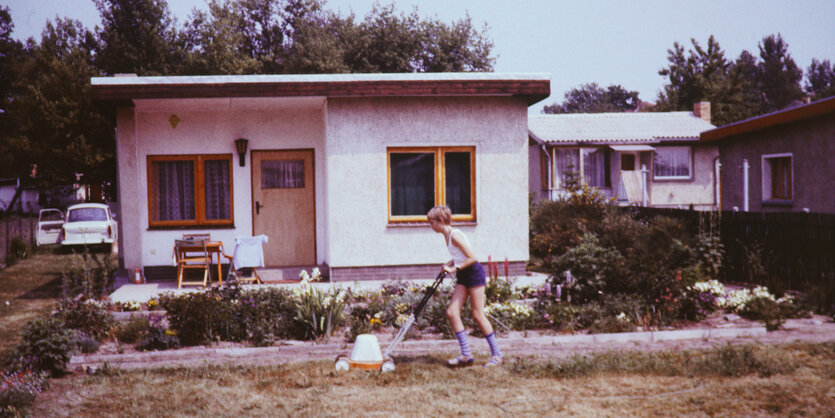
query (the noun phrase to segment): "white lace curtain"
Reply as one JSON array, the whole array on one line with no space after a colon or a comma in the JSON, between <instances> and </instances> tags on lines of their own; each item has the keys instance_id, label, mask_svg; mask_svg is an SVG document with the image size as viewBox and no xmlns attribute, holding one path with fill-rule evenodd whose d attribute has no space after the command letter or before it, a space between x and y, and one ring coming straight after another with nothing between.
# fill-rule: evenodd
<instances>
[{"instance_id":1,"label":"white lace curtain","mask_svg":"<svg viewBox=\"0 0 835 418\"><path fill-rule=\"evenodd\" d=\"M152 163L152 175L156 175L156 184L157 192L152 203L153 209L153 219L159 221L195 220L194 171L194 161L157 161Z\"/></svg>"},{"instance_id":2,"label":"white lace curtain","mask_svg":"<svg viewBox=\"0 0 835 418\"><path fill-rule=\"evenodd\" d=\"M305 188L304 169L304 160L266 160L261 162L261 180L263 189L280 188Z\"/></svg>"}]
</instances>

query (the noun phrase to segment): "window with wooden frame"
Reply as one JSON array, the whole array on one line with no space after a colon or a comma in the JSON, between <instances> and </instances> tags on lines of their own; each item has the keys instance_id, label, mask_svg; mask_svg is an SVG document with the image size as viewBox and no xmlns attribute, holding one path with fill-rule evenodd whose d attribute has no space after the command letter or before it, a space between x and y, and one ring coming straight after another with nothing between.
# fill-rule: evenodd
<instances>
[{"instance_id":1,"label":"window with wooden frame","mask_svg":"<svg viewBox=\"0 0 835 418\"><path fill-rule=\"evenodd\" d=\"M476 220L475 171L475 147L412 147L407 148L388 148L387 155L389 222L426 222L426 213L435 205L448 205L452 212L454 221L472 221Z\"/></svg>"},{"instance_id":2,"label":"window with wooden frame","mask_svg":"<svg viewBox=\"0 0 835 418\"><path fill-rule=\"evenodd\" d=\"M763 194L764 200L790 200L793 198L792 191L792 154L778 154L774 155L763 155Z\"/></svg>"},{"instance_id":3,"label":"window with wooden frame","mask_svg":"<svg viewBox=\"0 0 835 418\"><path fill-rule=\"evenodd\" d=\"M233 211L232 163L233 159L231 153L218 155L147 156L148 182L149 222L150 227L227 226L234 224Z\"/></svg>"}]
</instances>

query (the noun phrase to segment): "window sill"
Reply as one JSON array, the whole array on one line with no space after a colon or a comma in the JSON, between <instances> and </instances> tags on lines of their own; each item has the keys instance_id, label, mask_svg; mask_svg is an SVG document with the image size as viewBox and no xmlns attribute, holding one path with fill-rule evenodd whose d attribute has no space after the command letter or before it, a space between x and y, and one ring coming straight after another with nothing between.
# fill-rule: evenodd
<instances>
[{"instance_id":1,"label":"window sill","mask_svg":"<svg viewBox=\"0 0 835 418\"><path fill-rule=\"evenodd\" d=\"M661 183L686 182L691 182L695 181L693 177L653 177L651 181Z\"/></svg>"},{"instance_id":2,"label":"window sill","mask_svg":"<svg viewBox=\"0 0 835 418\"><path fill-rule=\"evenodd\" d=\"M786 207L793 206L793 199L772 199L768 200L763 200L760 205L767 206L777 206Z\"/></svg>"},{"instance_id":3,"label":"window sill","mask_svg":"<svg viewBox=\"0 0 835 418\"><path fill-rule=\"evenodd\" d=\"M213 229L235 229L235 225L182 225L178 226L152 226L148 227L147 231L160 231L183 230L190 230Z\"/></svg>"},{"instance_id":4,"label":"window sill","mask_svg":"<svg viewBox=\"0 0 835 418\"><path fill-rule=\"evenodd\" d=\"M431 227L427 221L421 222L389 222L387 225L388 228L402 228ZM477 226L479 222L475 221L452 221L451 226L455 227L468 226Z\"/></svg>"}]
</instances>

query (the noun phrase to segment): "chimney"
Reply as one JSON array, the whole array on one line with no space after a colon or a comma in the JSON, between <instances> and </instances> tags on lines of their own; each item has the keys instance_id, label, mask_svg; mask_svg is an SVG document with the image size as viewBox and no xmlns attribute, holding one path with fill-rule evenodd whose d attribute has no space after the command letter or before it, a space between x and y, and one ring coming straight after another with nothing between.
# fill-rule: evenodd
<instances>
[{"instance_id":1,"label":"chimney","mask_svg":"<svg viewBox=\"0 0 835 418\"><path fill-rule=\"evenodd\" d=\"M711 111L710 102L706 101L695 103L693 107L693 111L694 115L704 120L709 123L711 122Z\"/></svg>"}]
</instances>

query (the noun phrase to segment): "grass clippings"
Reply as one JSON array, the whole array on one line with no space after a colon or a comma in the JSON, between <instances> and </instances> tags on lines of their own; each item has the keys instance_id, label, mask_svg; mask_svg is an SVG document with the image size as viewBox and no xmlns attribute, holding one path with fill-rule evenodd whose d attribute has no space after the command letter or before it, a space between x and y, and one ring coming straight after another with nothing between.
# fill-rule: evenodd
<instances>
[{"instance_id":1,"label":"grass clippings","mask_svg":"<svg viewBox=\"0 0 835 418\"><path fill-rule=\"evenodd\" d=\"M31 412L36 416L101 416L132 415L193 416L198 415L273 416L351 416L546 415L620 416L787 415L827 416L835 407L835 342L808 344L730 346L701 351L644 353L616 352L561 360L515 359L498 368L486 369L478 366L454 370L443 367L444 360L437 356L398 358L396 371L389 373L358 371L336 372L331 361L306 362L264 367L211 366L130 371L106 368L95 375L75 375L51 381L50 389L39 396ZM557 370L573 370L567 375Z\"/></svg>"}]
</instances>

